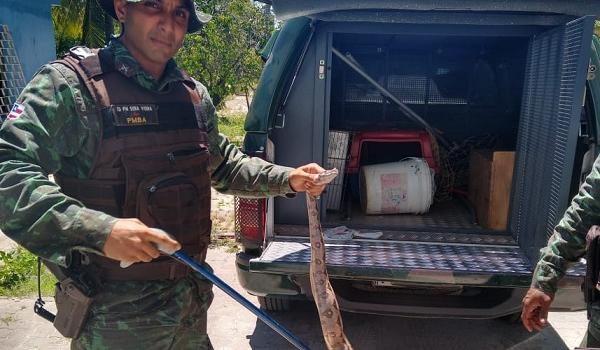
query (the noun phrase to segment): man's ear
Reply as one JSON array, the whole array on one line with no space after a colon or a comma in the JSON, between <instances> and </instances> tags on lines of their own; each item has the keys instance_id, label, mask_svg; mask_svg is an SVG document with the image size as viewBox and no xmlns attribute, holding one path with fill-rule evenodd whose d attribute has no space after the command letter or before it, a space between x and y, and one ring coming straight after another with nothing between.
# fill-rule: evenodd
<instances>
[{"instance_id":1,"label":"man's ear","mask_svg":"<svg viewBox=\"0 0 600 350\"><path fill-rule=\"evenodd\" d=\"M119 21L119 22L124 23L125 21L126 16L127 12L127 0L114 0L114 7L116 15Z\"/></svg>"}]
</instances>

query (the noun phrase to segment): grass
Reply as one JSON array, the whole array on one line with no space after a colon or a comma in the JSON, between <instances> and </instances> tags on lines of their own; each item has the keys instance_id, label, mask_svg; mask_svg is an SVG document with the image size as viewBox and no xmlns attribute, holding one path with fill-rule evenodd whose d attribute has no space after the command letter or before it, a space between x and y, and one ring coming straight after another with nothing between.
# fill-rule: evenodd
<instances>
[{"instance_id":1,"label":"grass","mask_svg":"<svg viewBox=\"0 0 600 350\"><path fill-rule=\"evenodd\" d=\"M236 253L240 251L240 248L238 243L233 236L225 236L217 235L213 234L211 240L210 248L220 247L224 247L227 253Z\"/></svg>"},{"instance_id":2,"label":"grass","mask_svg":"<svg viewBox=\"0 0 600 350\"><path fill-rule=\"evenodd\" d=\"M240 248L233 235L234 229L233 201L220 200L212 209L211 217L213 222L211 247L225 247L228 253L234 253L239 252ZM247 113L236 110L231 110L224 108L218 112L219 117L218 121L219 125L219 131L227 136L232 143L238 146L242 145L245 133L244 124Z\"/></svg>"},{"instance_id":3,"label":"grass","mask_svg":"<svg viewBox=\"0 0 600 350\"><path fill-rule=\"evenodd\" d=\"M37 295L37 259L35 255L20 247L16 249L8 252L0 252L0 296L13 297L21 297ZM49 272L45 266L42 266L41 275L41 289L43 297L53 295L56 278Z\"/></svg>"},{"instance_id":4,"label":"grass","mask_svg":"<svg viewBox=\"0 0 600 350\"><path fill-rule=\"evenodd\" d=\"M240 251L240 246L233 234L235 230L234 219L233 201L223 200L218 201L212 209L211 215L213 226L211 235L212 239L211 247L224 247L228 253L235 253ZM245 135L244 124L246 116L246 112L240 112L239 103L241 101L237 100L238 108L229 110L230 109L224 108L219 111L219 131L227 136L232 143L238 146L242 145ZM213 195L219 195L213 192Z\"/></svg>"},{"instance_id":5,"label":"grass","mask_svg":"<svg viewBox=\"0 0 600 350\"><path fill-rule=\"evenodd\" d=\"M219 131L227 136L230 140L230 141L238 146L241 146L245 134L244 127L244 123L246 115L245 113L234 113L220 112L218 120L219 126Z\"/></svg>"},{"instance_id":6,"label":"grass","mask_svg":"<svg viewBox=\"0 0 600 350\"><path fill-rule=\"evenodd\" d=\"M234 253L239 251L238 243L236 242L233 234L234 230L234 222L233 205L232 201L227 201L223 199L217 201L217 208L213 208L211 215L212 222L211 241L211 247L226 247L228 253Z\"/></svg>"}]
</instances>

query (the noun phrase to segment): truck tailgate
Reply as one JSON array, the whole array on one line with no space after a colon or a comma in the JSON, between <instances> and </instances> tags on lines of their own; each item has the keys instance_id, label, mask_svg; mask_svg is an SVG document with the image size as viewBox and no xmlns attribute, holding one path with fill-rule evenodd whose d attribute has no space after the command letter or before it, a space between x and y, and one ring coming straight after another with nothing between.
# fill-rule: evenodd
<instances>
[{"instance_id":1,"label":"truck tailgate","mask_svg":"<svg viewBox=\"0 0 600 350\"><path fill-rule=\"evenodd\" d=\"M334 279L351 279L419 283L435 283L482 286L526 287L530 285L533 266L518 246L452 243L367 240L354 240L333 240L326 241L327 266L330 277ZM250 260L250 270L254 272L262 272L280 274L308 274L311 254L308 238L288 237L278 237L269 243L261 257ZM566 273L577 284L585 274L585 265L580 263Z\"/></svg>"}]
</instances>

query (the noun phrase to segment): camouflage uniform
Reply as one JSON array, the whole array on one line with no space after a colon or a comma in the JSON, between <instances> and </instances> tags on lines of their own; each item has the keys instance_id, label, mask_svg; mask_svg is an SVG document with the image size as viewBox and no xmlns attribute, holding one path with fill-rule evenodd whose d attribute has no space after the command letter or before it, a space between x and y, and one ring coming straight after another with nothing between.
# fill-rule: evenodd
<instances>
[{"instance_id":1,"label":"camouflage uniform","mask_svg":"<svg viewBox=\"0 0 600 350\"><path fill-rule=\"evenodd\" d=\"M567 269L585 255L586 249L586 235L592 225L600 225L600 157L595 160L592 170L554 231L548 242L547 246L541 249L541 255L534 272L532 282L532 287L542 290L547 293L552 295L556 292L559 280L563 277ZM590 310L590 320L586 337L583 345L592 346L600 346L600 305L592 304Z\"/></svg>"},{"instance_id":2,"label":"camouflage uniform","mask_svg":"<svg viewBox=\"0 0 600 350\"><path fill-rule=\"evenodd\" d=\"M60 188L48 179L48 175L59 172L69 177L86 178L94 159L100 139L100 121L93 117L83 119L76 110L82 103L89 109L95 108L92 97L74 72L59 64L49 64L42 67L16 100L25 110L18 118L5 121L0 130L0 199L0 228L7 235L37 255L65 267L73 249L102 254L103 246L117 218L85 207L78 200L62 194ZM106 282L93 304L90 317L81 336L72 342L72 348L110 349L147 347L160 349L175 348L211 348L209 339L205 333L206 311L212 300L211 284L192 275L176 281L149 281ZM247 196L268 196L292 193L288 180L290 168L274 165L257 158L246 157L218 131L215 109L205 87L197 82L197 89L203 97L202 110L208 120L211 184L218 192ZM141 86L154 91L163 91L169 84L181 81L183 77L175 62L169 61L162 78L158 81L143 71L119 40L112 40L108 46L114 56L116 67L121 73Z\"/></svg>"}]
</instances>

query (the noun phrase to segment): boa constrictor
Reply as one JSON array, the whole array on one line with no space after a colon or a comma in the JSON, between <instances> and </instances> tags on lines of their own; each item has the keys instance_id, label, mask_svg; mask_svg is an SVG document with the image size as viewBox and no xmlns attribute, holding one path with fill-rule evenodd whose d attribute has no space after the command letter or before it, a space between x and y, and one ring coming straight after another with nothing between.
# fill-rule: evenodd
<instances>
[{"instance_id":1,"label":"boa constrictor","mask_svg":"<svg viewBox=\"0 0 600 350\"><path fill-rule=\"evenodd\" d=\"M311 289L318 311L325 342L329 350L352 350L352 346L345 335L343 329L341 315L335 294L331 285L326 268L326 260L324 240L320 222L316 197L306 193L306 197L309 222L309 231L311 247L310 277ZM337 169L332 169L319 174L315 183L319 185L330 183L336 177L338 173Z\"/></svg>"}]
</instances>

